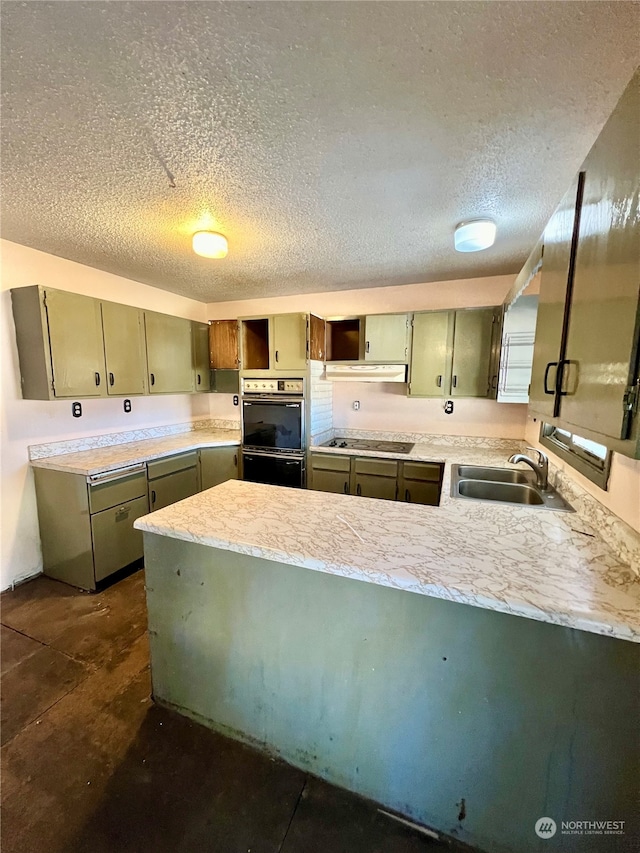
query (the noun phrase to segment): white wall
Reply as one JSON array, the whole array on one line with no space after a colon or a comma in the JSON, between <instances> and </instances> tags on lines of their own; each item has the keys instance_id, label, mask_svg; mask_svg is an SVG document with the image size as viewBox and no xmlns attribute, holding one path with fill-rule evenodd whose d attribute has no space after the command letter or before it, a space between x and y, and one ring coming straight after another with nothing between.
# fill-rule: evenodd
<instances>
[{"instance_id":1,"label":"white wall","mask_svg":"<svg viewBox=\"0 0 640 853\"><path fill-rule=\"evenodd\" d=\"M388 431L518 438L524 437L526 405L498 404L494 401L470 399L455 401L453 415L445 415L440 401L406 397L405 385L358 383L334 383L333 400L333 422L335 428L376 429ZM236 317L297 311L310 311L324 317L347 315L488 306L501 304L514 282L514 275L481 278L279 297L222 303L212 303L207 306L209 319L231 319ZM229 406L225 399L213 399L211 416L222 417ZM352 400L360 400L361 408L357 412L352 409Z\"/></svg>"},{"instance_id":2,"label":"white wall","mask_svg":"<svg viewBox=\"0 0 640 853\"><path fill-rule=\"evenodd\" d=\"M124 414L121 399L82 400L83 417L75 420L71 415L71 401L26 401L21 398L19 370L9 288L39 284L203 321L207 315L205 304L3 240L0 245L2 291L0 296L2 433L1 450L1 552L0 589L5 589L16 581L41 572L42 563L33 478L28 465L27 445L145 427L184 422L209 415L209 395L174 395L158 397L132 397L132 413Z\"/></svg>"}]
</instances>

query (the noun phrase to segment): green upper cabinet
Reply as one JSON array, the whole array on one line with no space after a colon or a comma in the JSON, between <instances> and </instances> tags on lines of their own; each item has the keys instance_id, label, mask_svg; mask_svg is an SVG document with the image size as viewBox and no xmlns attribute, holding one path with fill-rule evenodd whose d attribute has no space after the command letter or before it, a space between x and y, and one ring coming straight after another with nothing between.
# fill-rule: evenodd
<instances>
[{"instance_id":1,"label":"green upper cabinet","mask_svg":"<svg viewBox=\"0 0 640 853\"><path fill-rule=\"evenodd\" d=\"M12 301L20 366L23 399L55 399L105 396L107 392L100 302L89 297L39 286L12 289Z\"/></svg>"},{"instance_id":2,"label":"green upper cabinet","mask_svg":"<svg viewBox=\"0 0 640 853\"><path fill-rule=\"evenodd\" d=\"M158 313L145 311L145 328L149 394L168 393L189 393L193 391L192 341L191 321Z\"/></svg>"},{"instance_id":3,"label":"green upper cabinet","mask_svg":"<svg viewBox=\"0 0 640 853\"><path fill-rule=\"evenodd\" d=\"M497 310L493 308L456 310L453 342L451 388L451 397L487 397L491 395L492 378L490 374L493 365L492 348L494 341L494 330L498 322Z\"/></svg>"},{"instance_id":4,"label":"green upper cabinet","mask_svg":"<svg viewBox=\"0 0 640 853\"><path fill-rule=\"evenodd\" d=\"M497 357L500 339L500 308L486 308L436 312L422 312L414 314L410 372L409 395L425 397L489 397L494 395L497 382Z\"/></svg>"},{"instance_id":5,"label":"green upper cabinet","mask_svg":"<svg viewBox=\"0 0 640 853\"><path fill-rule=\"evenodd\" d=\"M364 350L364 360L383 363L406 363L408 359L408 343L409 319L407 314L366 315L364 326L365 333Z\"/></svg>"},{"instance_id":6,"label":"green upper cabinet","mask_svg":"<svg viewBox=\"0 0 640 853\"><path fill-rule=\"evenodd\" d=\"M145 394L146 367L145 358L143 313L140 309L111 302L101 302L101 309L106 369L107 394L116 396Z\"/></svg>"},{"instance_id":7,"label":"green upper cabinet","mask_svg":"<svg viewBox=\"0 0 640 853\"><path fill-rule=\"evenodd\" d=\"M559 363L562 357L561 351L564 319L569 277L572 246L576 221L576 208L579 182L577 177L553 215L544 232L544 249L534 344L534 353L529 396L531 408L538 414L551 419L554 415L557 401L556 384Z\"/></svg>"},{"instance_id":8,"label":"green upper cabinet","mask_svg":"<svg viewBox=\"0 0 640 853\"><path fill-rule=\"evenodd\" d=\"M640 73L636 73L587 157L580 172L545 231L539 310L536 331L530 405L532 411L546 422L602 444L622 454L640 457L640 365L639 360L640 322Z\"/></svg>"},{"instance_id":9,"label":"green upper cabinet","mask_svg":"<svg viewBox=\"0 0 640 853\"><path fill-rule=\"evenodd\" d=\"M423 312L414 314L410 369L409 395L424 397L441 397L450 388L451 376L451 354L453 342L454 312L446 311L442 312Z\"/></svg>"},{"instance_id":10,"label":"green upper cabinet","mask_svg":"<svg viewBox=\"0 0 640 853\"><path fill-rule=\"evenodd\" d=\"M192 338L193 380L193 386L196 392L207 392L211 390L210 375L209 328L209 323L201 323L193 321L191 324Z\"/></svg>"},{"instance_id":11,"label":"green upper cabinet","mask_svg":"<svg viewBox=\"0 0 640 853\"><path fill-rule=\"evenodd\" d=\"M308 334L308 315L299 313L275 315L271 319L271 364L273 369L280 370L305 370L308 356L307 346Z\"/></svg>"}]
</instances>

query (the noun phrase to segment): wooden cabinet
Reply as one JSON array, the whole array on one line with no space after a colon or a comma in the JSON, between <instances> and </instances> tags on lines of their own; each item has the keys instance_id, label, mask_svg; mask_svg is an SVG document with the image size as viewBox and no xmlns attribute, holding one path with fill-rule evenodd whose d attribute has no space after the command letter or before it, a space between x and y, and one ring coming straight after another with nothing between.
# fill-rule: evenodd
<instances>
[{"instance_id":1,"label":"wooden cabinet","mask_svg":"<svg viewBox=\"0 0 640 853\"><path fill-rule=\"evenodd\" d=\"M199 452L201 489L205 490L232 479L238 479L238 466L239 450L238 446L220 446L222 447L201 448Z\"/></svg>"},{"instance_id":2,"label":"wooden cabinet","mask_svg":"<svg viewBox=\"0 0 640 853\"><path fill-rule=\"evenodd\" d=\"M240 334L241 367L244 371L267 370L280 370L290 372L299 372L306 369L307 363L310 358L322 359L325 349L325 321L311 314L293 313L260 318L243 318L239 320Z\"/></svg>"},{"instance_id":3,"label":"wooden cabinet","mask_svg":"<svg viewBox=\"0 0 640 853\"><path fill-rule=\"evenodd\" d=\"M364 360L382 363L407 363L408 357L408 346L409 318L407 314L385 314L381 315L366 315L365 320Z\"/></svg>"},{"instance_id":4,"label":"wooden cabinet","mask_svg":"<svg viewBox=\"0 0 640 853\"><path fill-rule=\"evenodd\" d=\"M191 321L184 319L154 312L145 311L145 323L148 381L149 394L172 393L189 393L193 391L192 344Z\"/></svg>"},{"instance_id":5,"label":"wooden cabinet","mask_svg":"<svg viewBox=\"0 0 640 853\"><path fill-rule=\"evenodd\" d=\"M640 135L640 73L636 74L591 150L577 178L546 229L531 390L531 410L548 423L575 432L628 456L640 456L640 419L637 414L640 383L638 348L640 343L640 217L639 212L640 164L637 141Z\"/></svg>"},{"instance_id":6,"label":"wooden cabinet","mask_svg":"<svg viewBox=\"0 0 640 853\"><path fill-rule=\"evenodd\" d=\"M444 467L442 463L414 462L377 457L364 457L316 452L310 455L310 475L309 488L322 491L391 500L398 500L437 506L439 504Z\"/></svg>"},{"instance_id":7,"label":"wooden cabinet","mask_svg":"<svg viewBox=\"0 0 640 853\"><path fill-rule=\"evenodd\" d=\"M192 378L193 387L196 392L206 392L211 391L209 359L209 324L192 321L191 325L192 345L193 379Z\"/></svg>"},{"instance_id":8,"label":"wooden cabinet","mask_svg":"<svg viewBox=\"0 0 640 853\"><path fill-rule=\"evenodd\" d=\"M441 312L422 312L414 314L409 389L409 396L434 397L494 397L497 390L498 365L500 342L500 308L490 307Z\"/></svg>"},{"instance_id":9,"label":"wooden cabinet","mask_svg":"<svg viewBox=\"0 0 640 853\"><path fill-rule=\"evenodd\" d=\"M213 320L209 326L209 344L210 366L213 369L233 370L238 369L240 361L238 331L238 320Z\"/></svg>"},{"instance_id":10,"label":"wooden cabinet","mask_svg":"<svg viewBox=\"0 0 640 853\"><path fill-rule=\"evenodd\" d=\"M140 395L145 393L146 377L143 312L135 307L109 302L101 302L101 309L106 369L106 383L107 393L113 396Z\"/></svg>"},{"instance_id":11,"label":"wooden cabinet","mask_svg":"<svg viewBox=\"0 0 640 853\"><path fill-rule=\"evenodd\" d=\"M198 451L187 452L156 460L147 464L149 500L150 512L155 511L195 494L199 491Z\"/></svg>"},{"instance_id":12,"label":"wooden cabinet","mask_svg":"<svg viewBox=\"0 0 640 853\"><path fill-rule=\"evenodd\" d=\"M105 396L107 392L102 326L99 301L89 297L35 285L11 290L11 295L20 367L23 398L40 400Z\"/></svg>"}]
</instances>

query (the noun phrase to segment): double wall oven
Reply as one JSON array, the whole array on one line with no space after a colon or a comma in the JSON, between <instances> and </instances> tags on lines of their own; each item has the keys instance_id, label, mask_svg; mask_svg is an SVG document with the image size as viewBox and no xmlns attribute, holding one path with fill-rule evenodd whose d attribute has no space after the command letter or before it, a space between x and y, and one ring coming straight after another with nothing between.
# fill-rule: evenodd
<instances>
[{"instance_id":1,"label":"double wall oven","mask_svg":"<svg viewBox=\"0 0 640 853\"><path fill-rule=\"evenodd\" d=\"M242 378L242 444L243 480L301 488L306 486L305 453L305 420L304 379L254 379Z\"/></svg>"}]
</instances>

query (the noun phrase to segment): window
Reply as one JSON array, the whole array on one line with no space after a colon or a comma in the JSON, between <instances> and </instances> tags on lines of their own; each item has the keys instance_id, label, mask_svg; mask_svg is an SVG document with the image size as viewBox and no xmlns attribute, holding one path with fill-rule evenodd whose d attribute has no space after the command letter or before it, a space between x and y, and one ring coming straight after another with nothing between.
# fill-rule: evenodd
<instances>
[{"instance_id":1,"label":"window","mask_svg":"<svg viewBox=\"0 0 640 853\"><path fill-rule=\"evenodd\" d=\"M610 468L611 452L604 446L563 429L542 423L540 434L540 442L558 456L601 488L606 490Z\"/></svg>"}]
</instances>

